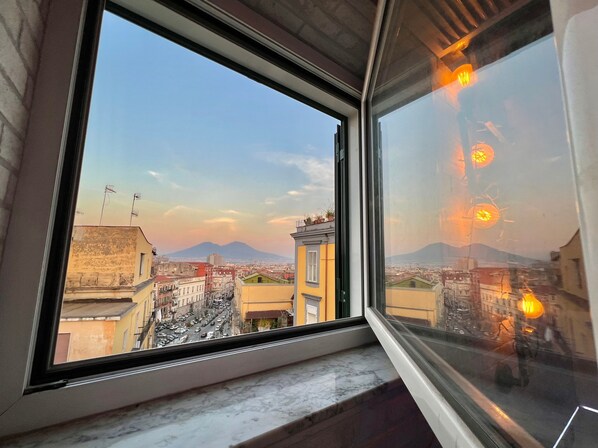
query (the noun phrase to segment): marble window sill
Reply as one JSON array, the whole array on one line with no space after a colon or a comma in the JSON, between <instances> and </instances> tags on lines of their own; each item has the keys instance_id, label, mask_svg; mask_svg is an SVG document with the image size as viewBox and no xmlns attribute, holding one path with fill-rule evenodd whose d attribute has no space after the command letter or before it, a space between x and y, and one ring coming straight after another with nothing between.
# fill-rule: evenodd
<instances>
[{"instance_id":1,"label":"marble window sill","mask_svg":"<svg viewBox=\"0 0 598 448\"><path fill-rule=\"evenodd\" d=\"M21 435L0 441L0 445L19 447L113 447L186 446L219 447L240 445L257 441L275 443L307 429L316 424L354 408L369 399L402 385L397 373L381 347L377 344L340 352L296 364L163 398Z\"/></svg>"}]
</instances>

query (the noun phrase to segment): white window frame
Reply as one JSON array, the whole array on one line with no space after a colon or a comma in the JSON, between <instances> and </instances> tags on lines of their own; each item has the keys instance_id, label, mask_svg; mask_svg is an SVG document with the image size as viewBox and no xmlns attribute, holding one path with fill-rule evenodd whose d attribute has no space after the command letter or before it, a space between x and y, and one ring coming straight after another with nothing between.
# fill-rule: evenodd
<instances>
[{"instance_id":1,"label":"white window frame","mask_svg":"<svg viewBox=\"0 0 598 448\"><path fill-rule=\"evenodd\" d=\"M133 404L197 387L215 383L357 346L374 341L373 333L367 325L358 326L188 359L73 381L64 387L26 394L32 361L48 255L56 210L56 196L65 143L65 135L73 92L87 0L52 1L48 16L22 162L0 272L0 355L9 369L0 369L0 436L21 432ZM360 160L360 122L359 109L204 28L150 0L116 0L118 4L167 28L175 29L188 39L199 42L222 55L347 117L349 170L352 180L349 187L349 197L359 198L361 193ZM361 207L355 206L350 209L350 294L351 316L361 316L363 308ZM20 288L14 288L14 279L29 278Z\"/></svg>"},{"instance_id":2,"label":"white window frame","mask_svg":"<svg viewBox=\"0 0 598 448\"><path fill-rule=\"evenodd\" d=\"M316 249L310 249L308 246L306 253L306 270L307 268L306 282L313 283L317 284L319 280L318 276L319 270L319 256L318 258L319 251Z\"/></svg>"}]
</instances>

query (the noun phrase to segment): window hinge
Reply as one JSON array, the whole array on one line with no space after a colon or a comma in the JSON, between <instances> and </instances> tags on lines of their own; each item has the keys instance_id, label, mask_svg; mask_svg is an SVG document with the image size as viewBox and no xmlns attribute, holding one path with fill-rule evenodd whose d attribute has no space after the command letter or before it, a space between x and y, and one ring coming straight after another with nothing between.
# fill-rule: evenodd
<instances>
[{"instance_id":1,"label":"window hinge","mask_svg":"<svg viewBox=\"0 0 598 448\"><path fill-rule=\"evenodd\" d=\"M48 390L52 390L61 388L67 386L69 380L61 380L49 383L38 385L28 387L24 390L23 395L27 395Z\"/></svg>"}]
</instances>

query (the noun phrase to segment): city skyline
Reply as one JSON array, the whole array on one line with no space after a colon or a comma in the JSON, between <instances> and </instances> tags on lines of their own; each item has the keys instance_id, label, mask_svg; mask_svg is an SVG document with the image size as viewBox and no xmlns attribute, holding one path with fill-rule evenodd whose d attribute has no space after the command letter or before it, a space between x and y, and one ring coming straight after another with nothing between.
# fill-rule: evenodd
<instances>
[{"instance_id":1,"label":"city skyline","mask_svg":"<svg viewBox=\"0 0 598 448\"><path fill-rule=\"evenodd\" d=\"M99 225L105 185L113 185L116 192L107 197L102 225L129 225L133 194L140 193L142 197L134 204L140 215L132 219L132 225L140 226L161 255L206 242L224 244L234 241L242 241L260 250L292 258L294 244L291 236L297 221L334 206L334 152L333 139L338 120L136 26L109 13L105 13L103 24L77 204L76 225Z\"/></svg>"}]
</instances>

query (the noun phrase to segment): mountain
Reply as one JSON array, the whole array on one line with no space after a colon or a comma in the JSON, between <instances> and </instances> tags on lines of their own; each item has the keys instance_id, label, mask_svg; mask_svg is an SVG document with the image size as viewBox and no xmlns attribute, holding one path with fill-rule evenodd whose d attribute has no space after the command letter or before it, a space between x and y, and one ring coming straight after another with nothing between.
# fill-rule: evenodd
<instances>
[{"instance_id":1,"label":"mountain","mask_svg":"<svg viewBox=\"0 0 598 448\"><path fill-rule=\"evenodd\" d=\"M214 253L220 254L226 262L254 262L258 261L263 262L287 262L292 261L290 258L270 253L259 251L244 243L235 241L225 245L220 245L210 242L206 242L169 254L165 255L172 259L205 261L208 255Z\"/></svg>"},{"instance_id":2,"label":"mountain","mask_svg":"<svg viewBox=\"0 0 598 448\"><path fill-rule=\"evenodd\" d=\"M391 256L386 258L386 262L391 265L412 264L445 265L456 262L458 259L468 257L477 260L480 266L491 264L512 264L529 265L539 262L537 260L502 251L483 244L474 244L461 247L455 247L441 242L431 244L417 251L411 253Z\"/></svg>"}]
</instances>

